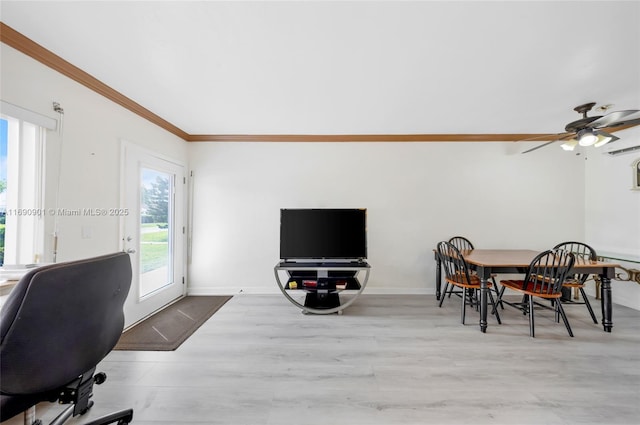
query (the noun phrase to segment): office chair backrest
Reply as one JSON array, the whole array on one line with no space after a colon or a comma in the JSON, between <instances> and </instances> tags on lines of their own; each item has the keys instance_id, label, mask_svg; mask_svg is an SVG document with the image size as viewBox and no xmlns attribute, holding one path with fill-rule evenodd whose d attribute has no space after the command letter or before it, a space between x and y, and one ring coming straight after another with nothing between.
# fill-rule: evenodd
<instances>
[{"instance_id":1,"label":"office chair backrest","mask_svg":"<svg viewBox=\"0 0 640 425\"><path fill-rule=\"evenodd\" d=\"M125 253L117 253L94 258L45 266L28 272L13 289L0 312L0 393L16 395L50 391L68 383L97 365L113 348L121 335L124 324L123 305L130 288L132 273L129 255Z\"/></svg>"}]
</instances>

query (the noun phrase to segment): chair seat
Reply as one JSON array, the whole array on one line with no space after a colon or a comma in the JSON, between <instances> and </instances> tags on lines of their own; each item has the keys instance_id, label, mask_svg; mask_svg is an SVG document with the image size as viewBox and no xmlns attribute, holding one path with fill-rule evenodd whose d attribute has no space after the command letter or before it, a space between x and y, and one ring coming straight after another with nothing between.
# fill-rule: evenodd
<instances>
[{"instance_id":1,"label":"chair seat","mask_svg":"<svg viewBox=\"0 0 640 425\"><path fill-rule=\"evenodd\" d=\"M585 286L585 284L581 282L577 281L564 281L562 285L563 287L574 288L584 288Z\"/></svg>"},{"instance_id":2,"label":"chair seat","mask_svg":"<svg viewBox=\"0 0 640 425\"><path fill-rule=\"evenodd\" d=\"M481 280L480 278L475 271L470 271L469 276L470 274L471 284L476 285L480 285ZM462 275L457 275L455 281L458 283L466 283L466 277ZM491 282L487 282L488 287L489 287L493 286ZM492 278L492 279L496 277L496 276L497 275L493 274L489 276Z\"/></svg>"},{"instance_id":3,"label":"chair seat","mask_svg":"<svg viewBox=\"0 0 640 425\"><path fill-rule=\"evenodd\" d=\"M481 281L479 277L475 275L470 275L470 283L465 276L457 276L454 278L447 278L446 281L454 285L461 287L475 289L479 289L481 286ZM493 283L487 282L487 288L491 288Z\"/></svg>"},{"instance_id":4,"label":"chair seat","mask_svg":"<svg viewBox=\"0 0 640 425\"><path fill-rule=\"evenodd\" d=\"M543 298L552 299L556 299L561 297L562 293L549 294L544 292L543 289L547 290L545 286L538 283L533 282L529 281L525 286L525 280L503 280L499 283L504 286L510 289L518 291L524 293L528 295L532 295Z\"/></svg>"}]
</instances>

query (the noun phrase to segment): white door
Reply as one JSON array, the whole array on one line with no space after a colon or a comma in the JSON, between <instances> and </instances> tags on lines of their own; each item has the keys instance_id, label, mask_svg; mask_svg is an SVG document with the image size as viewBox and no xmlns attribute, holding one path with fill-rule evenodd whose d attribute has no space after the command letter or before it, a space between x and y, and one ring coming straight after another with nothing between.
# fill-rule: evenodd
<instances>
[{"instance_id":1,"label":"white door","mask_svg":"<svg viewBox=\"0 0 640 425\"><path fill-rule=\"evenodd\" d=\"M129 212L122 220L121 233L122 249L131 255L133 274L131 289L125 304L125 326L130 326L184 295L186 291L185 277L186 229L185 219L186 199L186 184L184 166L176 162L158 156L135 145L122 141L122 162L121 185L123 207Z\"/></svg>"}]
</instances>

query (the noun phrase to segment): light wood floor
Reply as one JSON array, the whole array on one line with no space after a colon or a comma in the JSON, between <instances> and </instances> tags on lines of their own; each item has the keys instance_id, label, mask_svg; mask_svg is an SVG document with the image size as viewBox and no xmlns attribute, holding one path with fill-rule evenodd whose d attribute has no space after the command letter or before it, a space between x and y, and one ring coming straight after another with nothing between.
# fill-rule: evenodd
<instances>
[{"instance_id":1,"label":"light wood floor","mask_svg":"<svg viewBox=\"0 0 640 425\"><path fill-rule=\"evenodd\" d=\"M616 305L614 309L614 330L610 335L592 323L584 306L566 307L576 338L569 338L562 323L554 323L552 312L539 312L536 317L536 339L529 338L527 318L512 308L505 309L500 327L491 316L486 335L479 331L477 314L468 311L467 325L460 324L458 299L452 298L440 309L433 295L369 295L363 294L341 315L304 315L280 295L236 295L175 352L112 352L98 368L108 374L107 382L94 390L95 407L85 416L94 417L122 408L133 407L135 425L173 424L278 425L351 424L637 424L640 420L640 312ZM39 407L38 415L50 420L61 407ZM6 424L22 424L18 417Z\"/></svg>"}]
</instances>

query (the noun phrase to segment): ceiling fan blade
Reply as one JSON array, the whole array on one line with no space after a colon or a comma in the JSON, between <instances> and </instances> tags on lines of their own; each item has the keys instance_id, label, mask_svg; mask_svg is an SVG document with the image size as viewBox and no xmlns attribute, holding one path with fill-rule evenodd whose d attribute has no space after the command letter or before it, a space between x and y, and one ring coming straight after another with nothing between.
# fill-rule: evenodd
<instances>
[{"instance_id":1,"label":"ceiling fan blade","mask_svg":"<svg viewBox=\"0 0 640 425\"><path fill-rule=\"evenodd\" d=\"M548 141L555 141L559 139L560 138L564 138L569 135L573 135L576 133L570 132L566 132L564 133L560 133L546 134L538 135L534 137L531 137L523 139L516 140L515 142L522 142L542 140L543 141L547 140Z\"/></svg>"},{"instance_id":2,"label":"ceiling fan blade","mask_svg":"<svg viewBox=\"0 0 640 425\"><path fill-rule=\"evenodd\" d=\"M522 152L520 153L523 154L528 153L542 148L553 143L557 142L562 141L575 136L575 133L569 132L571 133L562 133L555 135L556 137L554 139L542 144L533 147ZM531 141L537 139L535 138L531 139L524 140L522 141L527 141L527 140ZM544 137L548 137L549 136L544 136ZM537 138L539 139L543 137Z\"/></svg>"},{"instance_id":3,"label":"ceiling fan blade","mask_svg":"<svg viewBox=\"0 0 640 425\"><path fill-rule=\"evenodd\" d=\"M599 128L616 127L625 125L636 125L640 124L640 110L626 110L622 111L616 111L603 116L586 125L591 128Z\"/></svg>"},{"instance_id":4,"label":"ceiling fan blade","mask_svg":"<svg viewBox=\"0 0 640 425\"><path fill-rule=\"evenodd\" d=\"M556 139L536 146L525 151L521 152L521 154L525 154L542 148L550 144L560 141L560 139Z\"/></svg>"}]
</instances>

